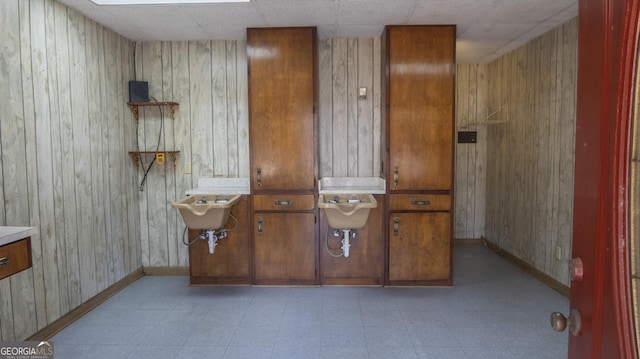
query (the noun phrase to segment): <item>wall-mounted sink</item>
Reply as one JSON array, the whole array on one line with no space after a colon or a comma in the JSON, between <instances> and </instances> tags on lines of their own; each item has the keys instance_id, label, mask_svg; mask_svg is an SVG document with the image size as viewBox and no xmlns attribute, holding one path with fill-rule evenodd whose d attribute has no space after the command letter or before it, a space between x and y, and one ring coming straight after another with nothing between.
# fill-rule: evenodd
<instances>
[{"instance_id":1,"label":"wall-mounted sink","mask_svg":"<svg viewBox=\"0 0 640 359\"><path fill-rule=\"evenodd\" d=\"M319 194L318 207L324 209L329 225L335 229L360 229L365 226L371 209L377 207L377 202L372 194Z\"/></svg>"},{"instance_id":2,"label":"wall-mounted sink","mask_svg":"<svg viewBox=\"0 0 640 359\"><path fill-rule=\"evenodd\" d=\"M178 209L187 227L191 229L201 230L220 229L224 226L228 219L231 208L234 204L240 200L241 195L237 195L201 194L197 195L188 196L182 199L172 203L172 207Z\"/></svg>"}]
</instances>

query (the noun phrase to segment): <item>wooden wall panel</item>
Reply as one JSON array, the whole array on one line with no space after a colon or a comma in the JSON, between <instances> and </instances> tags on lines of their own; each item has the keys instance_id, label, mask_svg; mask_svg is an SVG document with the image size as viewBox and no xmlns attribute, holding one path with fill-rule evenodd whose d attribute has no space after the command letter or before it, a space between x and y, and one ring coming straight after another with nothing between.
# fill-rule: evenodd
<instances>
[{"instance_id":1,"label":"wooden wall panel","mask_svg":"<svg viewBox=\"0 0 640 359\"><path fill-rule=\"evenodd\" d=\"M456 131L477 131L477 142L473 144L456 144L455 171L455 195L454 238L479 238L484 235L484 225L486 174L487 127L483 123L489 114L486 99L488 91L487 65L469 64L457 65L456 80Z\"/></svg>"},{"instance_id":2,"label":"wooden wall panel","mask_svg":"<svg viewBox=\"0 0 640 359\"><path fill-rule=\"evenodd\" d=\"M140 267L139 254L139 229L138 192L126 190L135 186L135 169L125 151L135 137L124 127L133 120L126 106L126 85L131 73L131 67L123 65L123 58L132 63L132 43L53 0L9 0L0 2L0 41L7 46L0 47L1 68L0 101L3 111L0 132L2 187L0 194L0 225L39 227L39 234L32 237L33 268L0 281L0 340L10 341L24 339ZM137 207L135 212L126 209L131 203ZM122 252L131 252L134 256L124 256ZM121 144L111 146L111 141Z\"/></svg>"},{"instance_id":3,"label":"wooden wall panel","mask_svg":"<svg viewBox=\"0 0 640 359\"><path fill-rule=\"evenodd\" d=\"M332 39L321 39L318 46L319 58L319 149L320 177L365 177L380 176L380 157L379 153L380 139L380 38L336 38ZM358 100L358 90L361 86L367 88L367 99Z\"/></svg>"},{"instance_id":4,"label":"wooden wall panel","mask_svg":"<svg viewBox=\"0 0 640 359\"><path fill-rule=\"evenodd\" d=\"M0 225L37 225L42 231L34 240L36 264L18 277L0 281L0 340L21 339L89 299L96 293L142 266L188 266L187 248L180 243L184 224L170 203L195 186L199 177L215 176L244 177L249 176L246 46L244 41L219 41L134 43L77 14L53 0L0 1L0 42L14 45L1 47L2 74L0 105L7 120L0 121L0 184ZM575 72L576 28L575 20L488 65L458 65L456 129L462 129L507 103L509 108L493 118L509 122L478 127L478 144L456 146L455 238L477 238L484 235L562 282L567 267L553 258L556 244L562 247L564 257L570 253L572 202L573 131L575 112ZM320 176L377 176L381 173L380 38L320 39L319 62ZM162 128L161 146L181 151L175 170L170 162L151 169L142 193L138 189L143 176L125 153L136 148L136 125L126 104L128 79L149 80L151 97L180 103L175 120L158 121L159 111L153 108L143 110L139 136L141 145L153 147ZM357 100L358 87L367 87L367 100ZM192 174L184 174L184 163L191 163ZM43 290L55 285L58 292ZM526 203L526 212L518 211Z\"/></svg>"},{"instance_id":5,"label":"wooden wall panel","mask_svg":"<svg viewBox=\"0 0 640 359\"><path fill-rule=\"evenodd\" d=\"M492 111L506 105L505 110L498 112L492 120L499 122L487 126L487 148L486 233L487 237L506 250L565 285L569 284L566 262L570 257L572 219L574 138L575 128L577 23L574 19L515 50L488 65L488 108ZM561 259L556 259L556 246L561 249Z\"/></svg>"},{"instance_id":6,"label":"wooden wall panel","mask_svg":"<svg viewBox=\"0 0 640 359\"><path fill-rule=\"evenodd\" d=\"M160 145L161 149L180 151L176 167L168 159L164 166L154 165L147 177L140 205L142 264L146 266L188 266L188 252L182 241L184 222L170 203L184 196L186 190L197 187L198 178L218 176L229 177L247 177L249 173L246 45L245 41L207 41L179 42L146 42L137 44L136 68L139 80L149 81L149 95L160 101L173 101L179 103L174 122L166 112ZM156 150L161 119L159 111L149 107L141 118L139 138L141 145ZM183 173L187 162L191 163L191 173Z\"/></svg>"}]
</instances>

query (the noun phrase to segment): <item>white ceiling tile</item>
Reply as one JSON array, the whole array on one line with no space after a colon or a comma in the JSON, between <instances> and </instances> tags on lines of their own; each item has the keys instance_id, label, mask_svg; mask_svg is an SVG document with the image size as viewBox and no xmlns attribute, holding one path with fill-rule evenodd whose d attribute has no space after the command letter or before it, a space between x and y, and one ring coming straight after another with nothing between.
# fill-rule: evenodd
<instances>
[{"instance_id":1,"label":"white ceiling tile","mask_svg":"<svg viewBox=\"0 0 640 359\"><path fill-rule=\"evenodd\" d=\"M85 5L81 6L78 6L75 10L87 17L101 24L108 28L113 29L132 29L132 26L127 21L123 21L121 18L114 16L106 11L101 7L94 5Z\"/></svg>"},{"instance_id":2,"label":"white ceiling tile","mask_svg":"<svg viewBox=\"0 0 640 359\"><path fill-rule=\"evenodd\" d=\"M319 38L334 38L338 36L337 33L337 26L335 25L322 25L318 27L317 32Z\"/></svg>"},{"instance_id":3,"label":"white ceiling tile","mask_svg":"<svg viewBox=\"0 0 640 359\"><path fill-rule=\"evenodd\" d=\"M458 39L471 40L476 40L480 41L485 40L512 40L517 38L522 34L528 32L536 26L536 23L516 22L518 23L506 22L479 22L469 26L465 31L458 35Z\"/></svg>"},{"instance_id":4,"label":"white ceiling tile","mask_svg":"<svg viewBox=\"0 0 640 359\"><path fill-rule=\"evenodd\" d=\"M473 22L482 17L494 7L499 0L489 0L485 1L469 0L433 0L429 1L419 1L409 21L413 23L458 24Z\"/></svg>"},{"instance_id":5,"label":"white ceiling tile","mask_svg":"<svg viewBox=\"0 0 640 359\"><path fill-rule=\"evenodd\" d=\"M457 24L459 62L485 62L521 45L525 39L532 39L578 15L578 0L253 0L249 3L235 4L100 6L94 4L89 0L57 0L132 40L141 41L222 39L245 39L247 27L287 26L318 26L318 37L379 37L384 25L399 24Z\"/></svg>"},{"instance_id":6,"label":"white ceiling tile","mask_svg":"<svg viewBox=\"0 0 640 359\"><path fill-rule=\"evenodd\" d=\"M169 24L187 25L192 21L179 7L169 6L136 6L102 6L105 11L118 18L131 24L133 28L148 27L153 27L159 30Z\"/></svg>"},{"instance_id":7,"label":"white ceiling tile","mask_svg":"<svg viewBox=\"0 0 640 359\"><path fill-rule=\"evenodd\" d=\"M212 4L208 5L183 5L179 7L183 12L202 27L210 26L214 26L220 29L224 26L243 27L247 27L266 26L267 24L262 15L258 10L255 4Z\"/></svg>"},{"instance_id":8,"label":"white ceiling tile","mask_svg":"<svg viewBox=\"0 0 640 359\"><path fill-rule=\"evenodd\" d=\"M207 39L226 40L246 40L246 28L242 27L224 27L216 28L212 27L210 28L205 28L204 30L207 34Z\"/></svg>"},{"instance_id":9,"label":"white ceiling tile","mask_svg":"<svg viewBox=\"0 0 640 359\"><path fill-rule=\"evenodd\" d=\"M386 25L397 24L403 24L408 21L416 5L415 0L373 1L354 0L350 1L342 1L338 2L338 15L337 13L338 24L349 24L353 25L357 24L361 25L370 24Z\"/></svg>"},{"instance_id":10,"label":"white ceiling tile","mask_svg":"<svg viewBox=\"0 0 640 359\"><path fill-rule=\"evenodd\" d=\"M380 37L384 29L384 25L337 25L337 37Z\"/></svg>"},{"instance_id":11,"label":"white ceiling tile","mask_svg":"<svg viewBox=\"0 0 640 359\"><path fill-rule=\"evenodd\" d=\"M268 25L273 26L304 26L330 24L335 24L337 8L337 3L333 1L300 0L298 1L275 1L265 4L261 2L257 4L259 10L264 17Z\"/></svg>"},{"instance_id":12,"label":"white ceiling tile","mask_svg":"<svg viewBox=\"0 0 640 359\"><path fill-rule=\"evenodd\" d=\"M557 13L561 11L575 1L567 0L503 0L483 17L481 21L495 21L524 22L538 22L547 20Z\"/></svg>"}]
</instances>

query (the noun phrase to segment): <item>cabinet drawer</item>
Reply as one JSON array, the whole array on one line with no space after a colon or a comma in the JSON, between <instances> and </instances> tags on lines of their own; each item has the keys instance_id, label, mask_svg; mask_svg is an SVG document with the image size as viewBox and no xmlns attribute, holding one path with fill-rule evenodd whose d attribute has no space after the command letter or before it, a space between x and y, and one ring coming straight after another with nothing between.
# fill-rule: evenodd
<instances>
[{"instance_id":1,"label":"cabinet drawer","mask_svg":"<svg viewBox=\"0 0 640 359\"><path fill-rule=\"evenodd\" d=\"M390 210L414 210L437 211L447 211L451 210L451 195L417 194L407 194L405 195L390 195Z\"/></svg>"},{"instance_id":2,"label":"cabinet drawer","mask_svg":"<svg viewBox=\"0 0 640 359\"><path fill-rule=\"evenodd\" d=\"M0 247L0 279L7 277L31 267L31 253L30 238L26 238Z\"/></svg>"},{"instance_id":3,"label":"cabinet drawer","mask_svg":"<svg viewBox=\"0 0 640 359\"><path fill-rule=\"evenodd\" d=\"M259 211L288 211L313 210L315 207L315 197L312 195L253 195L254 206L254 210Z\"/></svg>"}]
</instances>

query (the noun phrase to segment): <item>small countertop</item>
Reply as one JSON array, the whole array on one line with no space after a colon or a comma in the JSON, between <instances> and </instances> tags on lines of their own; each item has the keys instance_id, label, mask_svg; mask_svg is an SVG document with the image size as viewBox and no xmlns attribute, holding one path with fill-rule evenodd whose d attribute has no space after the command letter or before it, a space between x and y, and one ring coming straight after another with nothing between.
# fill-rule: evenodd
<instances>
[{"instance_id":1,"label":"small countertop","mask_svg":"<svg viewBox=\"0 0 640 359\"><path fill-rule=\"evenodd\" d=\"M319 180L318 186L319 190L319 194L386 194L386 183L383 178L375 177L324 177Z\"/></svg>"},{"instance_id":2,"label":"small countertop","mask_svg":"<svg viewBox=\"0 0 640 359\"><path fill-rule=\"evenodd\" d=\"M187 195L211 195L218 194L222 195L241 194L250 194L250 182L249 178L217 178L198 178L198 188L189 189L184 193Z\"/></svg>"},{"instance_id":3,"label":"small countertop","mask_svg":"<svg viewBox=\"0 0 640 359\"><path fill-rule=\"evenodd\" d=\"M12 243L30 236L34 235L38 233L38 229L34 227L18 227L4 226L0 226L0 246Z\"/></svg>"}]
</instances>

